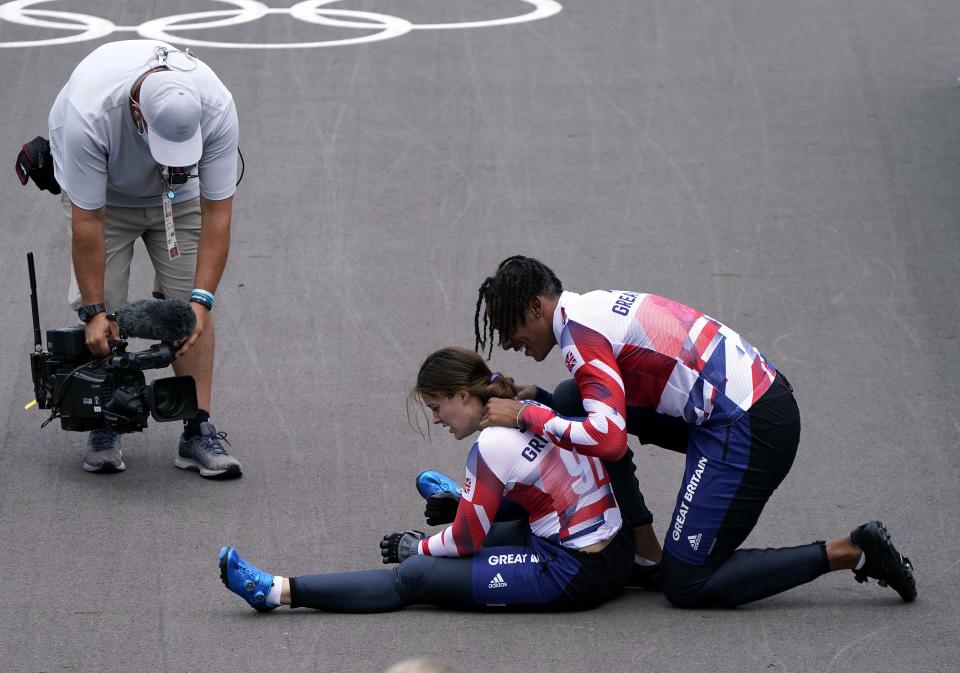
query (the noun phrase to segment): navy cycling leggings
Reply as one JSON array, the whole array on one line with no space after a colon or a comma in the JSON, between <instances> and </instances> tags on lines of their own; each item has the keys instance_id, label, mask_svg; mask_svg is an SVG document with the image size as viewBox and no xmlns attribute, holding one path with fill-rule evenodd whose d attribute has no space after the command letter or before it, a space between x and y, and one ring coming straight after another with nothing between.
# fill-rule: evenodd
<instances>
[{"instance_id":1,"label":"navy cycling leggings","mask_svg":"<svg viewBox=\"0 0 960 673\"><path fill-rule=\"evenodd\" d=\"M757 522L765 504L791 468L798 447L800 431L800 414L789 382L779 373L769 390L738 420L726 427L691 426L681 420L646 410L627 409L627 430L643 442L686 453L686 471L666 536L662 566L663 593L672 604L681 607L735 606L767 597L810 581L829 570L824 542L779 549L738 549ZM606 464L625 519L635 526L653 521L634 475L633 454L629 451L621 461ZM554 393L552 405L559 414L571 416L585 416L574 380L564 381Z\"/></svg>"},{"instance_id":2,"label":"navy cycling leggings","mask_svg":"<svg viewBox=\"0 0 960 673\"><path fill-rule=\"evenodd\" d=\"M499 609L557 611L593 608L617 594L625 585L632 566L632 539L629 530L621 531L600 553L584 553L564 548L532 535L526 521L493 523L482 548L474 556L461 558L414 556L391 569L313 575L290 578L291 607L305 607L334 612L370 613L393 611L414 604L428 604L455 609Z\"/></svg>"}]
</instances>

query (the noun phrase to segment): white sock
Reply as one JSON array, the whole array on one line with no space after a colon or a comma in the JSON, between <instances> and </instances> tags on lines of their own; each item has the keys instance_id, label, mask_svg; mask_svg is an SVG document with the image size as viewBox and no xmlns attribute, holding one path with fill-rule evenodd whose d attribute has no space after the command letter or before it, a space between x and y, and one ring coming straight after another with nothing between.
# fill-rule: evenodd
<instances>
[{"instance_id":1,"label":"white sock","mask_svg":"<svg viewBox=\"0 0 960 673\"><path fill-rule=\"evenodd\" d=\"M658 563L656 562L636 554L635 553L634 561L635 565L646 567L656 566Z\"/></svg>"},{"instance_id":2,"label":"white sock","mask_svg":"<svg viewBox=\"0 0 960 673\"><path fill-rule=\"evenodd\" d=\"M857 564L854 569L855 570L860 570L865 564L866 558L865 553L861 552L861 555L859 560Z\"/></svg>"},{"instance_id":3,"label":"white sock","mask_svg":"<svg viewBox=\"0 0 960 673\"><path fill-rule=\"evenodd\" d=\"M266 602L268 606L280 606L280 601L284 577L275 574L271 588L266 598Z\"/></svg>"}]
</instances>

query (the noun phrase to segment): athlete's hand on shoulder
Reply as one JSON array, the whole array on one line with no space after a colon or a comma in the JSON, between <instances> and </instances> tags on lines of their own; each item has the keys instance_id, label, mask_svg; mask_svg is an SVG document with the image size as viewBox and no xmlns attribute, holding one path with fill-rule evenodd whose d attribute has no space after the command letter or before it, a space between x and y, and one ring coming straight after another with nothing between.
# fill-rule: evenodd
<instances>
[{"instance_id":1,"label":"athlete's hand on shoulder","mask_svg":"<svg viewBox=\"0 0 960 673\"><path fill-rule=\"evenodd\" d=\"M432 526L449 524L454 521L459 506L460 498L449 491L433 494L427 499L424 513L427 524Z\"/></svg>"},{"instance_id":2,"label":"athlete's hand on shoulder","mask_svg":"<svg viewBox=\"0 0 960 673\"><path fill-rule=\"evenodd\" d=\"M510 427L517 428L517 415L524 406L520 401L501 398L491 398L483 408L483 413L480 424L480 429L495 426Z\"/></svg>"},{"instance_id":3,"label":"athlete's hand on shoulder","mask_svg":"<svg viewBox=\"0 0 960 673\"><path fill-rule=\"evenodd\" d=\"M390 533L384 536L380 544L382 558L384 564L395 563L400 563L407 558L418 554L417 547L420 541L425 535L422 531L409 530L407 531Z\"/></svg>"},{"instance_id":4,"label":"athlete's hand on shoulder","mask_svg":"<svg viewBox=\"0 0 960 673\"><path fill-rule=\"evenodd\" d=\"M518 387L518 392L516 396L516 400L532 400L536 398L537 392L537 387L533 385L522 385Z\"/></svg>"}]
</instances>

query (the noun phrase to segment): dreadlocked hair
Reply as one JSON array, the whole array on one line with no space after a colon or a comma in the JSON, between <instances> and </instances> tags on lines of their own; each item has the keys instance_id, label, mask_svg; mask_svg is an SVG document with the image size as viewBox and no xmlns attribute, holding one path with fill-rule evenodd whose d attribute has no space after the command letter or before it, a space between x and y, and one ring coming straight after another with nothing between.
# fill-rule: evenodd
<instances>
[{"instance_id":1,"label":"dreadlocked hair","mask_svg":"<svg viewBox=\"0 0 960 673\"><path fill-rule=\"evenodd\" d=\"M551 269L538 260L515 254L500 263L494 276L485 278L479 289L474 322L475 332L475 352L482 353L486 349L488 360L492 355L492 349L498 333L500 342L525 322L524 314L530 302L535 296L558 297L562 291L562 284ZM486 302L486 311L482 309Z\"/></svg>"},{"instance_id":2,"label":"dreadlocked hair","mask_svg":"<svg viewBox=\"0 0 960 673\"><path fill-rule=\"evenodd\" d=\"M475 352L463 347L447 347L434 352L426 358L420 368L415 386L411 394L416 399L422 399L423 393L439 397L449 397L463 390L480 399L484 405L492 398L514 398L519 391L513 379L498 372L492 373L483 358Z\"/></svg>"}]
</instances>

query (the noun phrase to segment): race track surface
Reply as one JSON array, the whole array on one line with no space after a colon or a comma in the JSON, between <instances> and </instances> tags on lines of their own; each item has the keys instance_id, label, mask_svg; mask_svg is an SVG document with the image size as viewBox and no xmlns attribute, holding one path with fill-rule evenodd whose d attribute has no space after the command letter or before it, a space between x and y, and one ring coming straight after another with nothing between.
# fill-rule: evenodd
<instances>
[{"instance_id":1,"label":"race track surface","mask_svg":"<svg viewBox=\"0 0 960 673\"><path fill-rule=\"evenodd\" d=\"M584 671L931 672L955 669L960 628L960 421L959 227L960 3L941 0L609 0L546 2L511 0L359 0L291 11L293 0L272 0L254 21L258 3L59 1L0 5L0 89L4 92L0 192L0 318L4 344L0 363L0 669L10 672L378 672L404 657L430 653L471 673ZM751 546L786 546L844 535L864 520L880 517L916 567L921 597L907 606L891 591L838 572L774 598L733 610L677 611L656 594L629 593L589 614L467 614L425 607L372 616L282 610L259 616L221 586L215 561L220 545L234 544L252 561L287 575L377 567L382 534L423 524L413 478L424 467L460 476L468 445L438 431L426 440L408 423L407 394L423 356L442 345L472 345L476 288L502 258L517 253L540 257L571 289L624 288L659 293L699 308L741 332L790 377L804 421L799 457L747 542ZM46 413L22 408L33 396L28 359L32 344L25 252L37 256L40 312L44 330L76 322L65 301L69 263L68 234L59 200L16 181L11 168L20 145L45 131L49 106L76 63L100 43L165 29L216 70L237 99L246 172L236 196L231 257L217 296L218 353L213 413L246 471L239 482L209 482L172 466L179 428L157 424L125 441L126 473L94 476L79 469L84 436L41 425ZM640 480L663 534L683 470L679 455L635 444ZM516 353L495 352L490 365L523 381L554 385L567 374L556 352L540 365ZM130 298L148 296L153 273L139 250ZM221 14L174 19L179 14L215 10ZM533 21L496 21L538 11Z\"/></svg>"}]
</instances>

